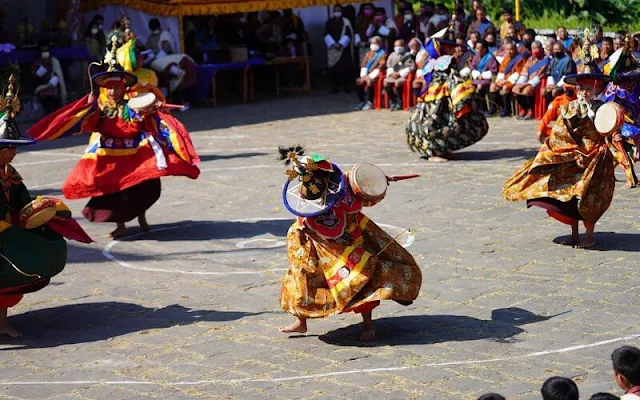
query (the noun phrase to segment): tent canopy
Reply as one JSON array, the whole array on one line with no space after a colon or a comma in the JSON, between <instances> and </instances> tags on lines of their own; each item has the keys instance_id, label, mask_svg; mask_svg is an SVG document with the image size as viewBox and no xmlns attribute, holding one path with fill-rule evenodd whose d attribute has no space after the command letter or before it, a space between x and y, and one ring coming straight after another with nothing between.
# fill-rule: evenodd
<instances>
[{"instance_id":1,"label":"tent canopy","mask_svg":"<svg viewBox=\"0 0 640 400\"><path fill-rule=\"evenodd\" d=\"M150 14L177 17L184 16L213 15L263 11L316 6L330 6L336 4L356 3L368 0L89 0L82 2L83 11L90 11L106 5L120 5L138 9Z\"/></svg>"}]
</instances>

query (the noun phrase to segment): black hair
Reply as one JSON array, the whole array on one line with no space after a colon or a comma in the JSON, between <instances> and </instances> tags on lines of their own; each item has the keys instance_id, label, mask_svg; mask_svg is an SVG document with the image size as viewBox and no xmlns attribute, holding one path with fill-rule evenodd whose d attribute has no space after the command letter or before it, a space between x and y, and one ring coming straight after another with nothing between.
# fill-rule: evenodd
<instances>
[{"instance_id":1,"label":"black hair","mask_svg":"<svg viewBox=\"0 0 640 400\"><path fill-rule=\"evenodd\" d=\"M602 41L605 42L607 42L611 44L612 46L613 44L613 39L609 37L603 37Z\"/></svg>"},{"instance_id":2,"label":"black hair","mask_svg":"<svg viewBox=\"0 0 640 400\"><path fill-rule=\"evenodd\" d=\"M101 14L97 14L93 17L92 21L99 22L97 21L102 21L104 24L104 18Z\"/></svg>"},{"instance_id":3,"label":"black hair","mask_svg":"<svg viewBox=\"0 0 640 400\"><path fill-rule=\"evenodd\" d=\"M640 349L629 346L623 346L613 351L611 356L614 370L624 376L633 386L640 385Z\"/></svg>"},{"instance_id":4,"label":"black hair","mask_svg":"<svg viewBox=\"0 0 640 400\"><path fill-rule=\"evenodd\" d=\"M537 34L535 30L536 29L529 28L525 30L525 33L532 35L534 38L534 40Z\"/></svg>"},{"instance_id":5,"label":"black hair","mask_svg":"<svg viewBox=\"0 0 640 400\"><path fill-rule=\"evenodd\" d=\"M435 3L432 1L423 1L420 5L426 8L427 7L435 8Z\"/></svg>"},{"instance_id":6,"label":"black hair","mask_svg":"<svg viewBox=\"0 0 640 400\"><path fill-rule=\"evenodd\" d=\"M568 378L555 376L550 378L545 381L541 389L541 392L543 400L579 400L579 393L578 388L574 381Z\"/></svg>"},{"instance_id":7,"label":"black hair","mask_svg":"<svg viewBox=\"0 0 640 400\"><path fill-rule=\"evenodd\" d=\"M460 39L466 42L467 38L466 39L466 34L462 32L461 32L456 35L456 39Z\"/></svg>"},{"instance_id":8,"label":"black hair","mask_svg":"<svg viewBox=\"0 0 640 400\"><path fill-rule=\"evenodd\" d=\"M503 396L497 393L488 393L478 397L478 399L476 400L505 400L507 399Z\"/></svg>"},{"instance_id":9,"label":"black hair","mask_svg":"<svg viewBox=\"0 0 640 400\"><path fill-rule=\"evenodd\" d=\"M159 19L155 18L153 18L149 21L148 26L148 28L152 31L157 30L161 28L161 25Z\"/></svg>"},{"instance_id":10,"label":"black hair","mask_svg":"<svg viewBox=\"0 0 640 400\"><path fill-rule=\"evenodd\" d=\"M375 14L379 13L383 13L381 14L386 15L386 9L382 7L378 7L376 8L375 9Z\"/></svg>"},{"instance_id":11,"label":"black hair","mask_svg":"<svg viewBox=\"0 0 640 400\"><path fill-rule=\"evenodd\" d=\"M589 400L620 400L620 397L613 395L613 394L601 392L602 393L597 393L592 395Z\"/></svg>"},{"instance_id":12,"label":"black hair","mask_svg":"<svg viewBox=\"0 0 640 400\"><path fill-rule=\"evenodd\" d=\"M476 44L476 46L479 42L483 48L487 50L489 49L488 44L485 40L481 40L477 42Z\"/></svg>"}]
</instances>

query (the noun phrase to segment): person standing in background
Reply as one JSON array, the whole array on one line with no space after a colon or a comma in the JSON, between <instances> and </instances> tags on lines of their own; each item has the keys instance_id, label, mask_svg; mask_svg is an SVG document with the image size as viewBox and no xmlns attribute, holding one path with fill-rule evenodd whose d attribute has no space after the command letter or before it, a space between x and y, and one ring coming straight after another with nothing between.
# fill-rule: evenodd
<instances>
[{"instance_id":1,"label":"person standing in background","mask_svg":"<svg viewBox=\"0 0 640 400\"><path fill-rule=\"evenodd\" d=\"M351 77L350 74L353 69L353 61L354 51L353 42L354 32L349 20L343 17L343 8L339 5L334 5L332 17L325 23L325 33L324 40L327 47L327 64L331 73L332 79L332 93L338 92L341 87L348 91Z\"/></svg>"}]
</instances>

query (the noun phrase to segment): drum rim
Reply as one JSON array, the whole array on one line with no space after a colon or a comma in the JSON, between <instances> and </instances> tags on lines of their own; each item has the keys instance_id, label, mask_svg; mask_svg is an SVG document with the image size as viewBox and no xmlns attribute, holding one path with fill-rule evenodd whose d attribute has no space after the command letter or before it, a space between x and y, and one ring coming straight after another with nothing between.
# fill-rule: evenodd
<instances>
[{"instance_id":1,"label":"drum rim","mask_svg":"<svg viewBox=\"0 0 640 400\"><path fill-rule=\"evenodd\" d=\"M130 98L127 103L128 103L129 107L135 109L143 109L152 106L157 99L157 97L154 93L150 92L146 92L146 93L139 94L135 96ZM135 102L136 99L140 99L144 97L149 97L153 99L146 105L138 107L136 107ZM134 104L131 104L131 101L134 101Z\"/></svg>"},{"instance_id":2,"label":"drum rim","mask_svg":"<svg viewBox=\"0 0 640 400\"><path fill-rule=\"evenodd\" d=\"M384 198L387 192L387 188L386 186L384 192L378 195L372 195L363 193L363 192L360 186L355 178L355 173L358 168L363 165L369 165L373 166L382 173L386 180L386 175L382 169L377 164L371 163L366 162L364 163L359 163L355 165L349 173L349 183L355 185L359 192L366 197L371 198Z\"/></svg>"},{"instance_id":3,"label":"drum rim","mask_svg":"<svg viewBox=\"0 0 640 400\"><path fill-rule=\"evenodd\" d=\"M603 133L607 134L613 132L620 124L624 122L624 110L621 106L614 102L608 102L599 107L594 118L593 122L596 129L599 133ZM600 130L602 123L610 121L610 117L607 117L603 122L602 118L605 118L601 110L603 111L611 109L615 112L615 119L611 119L611 128ZM601 116L601 118L597 117Z\"/></svg>"},{"instance_id":4,"label":"drum rim","mask_svg":"<svg viewBox=\"0 0 640 400\"><path fill-rule=\"evenodd\" d=\"M300 212L296 210L289 204L286 196L289 186L293 180L287 180L283 188L282 195L284 205L287 210L293 214L299 217L315 217L325 213L334 207L338 201L344 197L346 182L344 175L340 169L337 165L332 163L332 166L334 170L334 173L339 173L340 179L340 186L336 196L331 202L327 204L323 210L307 213Z\"/></svg>"}]
</instances>

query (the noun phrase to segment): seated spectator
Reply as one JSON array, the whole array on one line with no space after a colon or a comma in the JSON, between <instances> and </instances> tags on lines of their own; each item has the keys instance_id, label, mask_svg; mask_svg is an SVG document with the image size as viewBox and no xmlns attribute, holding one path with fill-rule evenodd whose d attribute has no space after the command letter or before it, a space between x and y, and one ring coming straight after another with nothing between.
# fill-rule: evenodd
<instances>
[{"instance_id":1,"label":"seated spectator","mask_svg":"<svg viewBox=\"0 0 640 400\"><path fill-rule=\"evenodd\" d=\"M283 32L284 40L288 42L293 42L293 46L295 50L295 55L303 56L306 52L306 32L303 20L294 14L292 9L285 9L283 12Z\"/></svg>"},{"instance_id":2,"label":"seated spectator","mask_svg":"<svg viewBox=\"0 0 640 400\"><path fill-rule=\"evenodd\" d=\"M527 60L521 72L517 82L513 88L513 92L516 96L517 101L521 109L521 111L518 117L528 120L533 119L534 113L534 90L540 85L541 80L544 76L549 59L544 57L544 53L542 49L542 44L536 40L531 45L531 55Z\"/></svg>"},{"instance_id":3,"label":"seated spectator","mask_svg":"<svg viewBox=\"0 0 640 400\"><path fill-rule=\"evenodd\" d=\"M573 60L564 50L564 46L560 42L556 42L553 46L553 57L550 62L547 71L547 83L544 89L544 94L547 100L547 103L551 103L551 100L559 95L563 93L564 77L570 74L575 74L577 70L576 64Z\"/></svg>"},{"instance_id":4,"label":"seated spectator","mask_svg":"<svg viewBox=\"0 0 640 400\"><path fill-rule=\"evenodd\" d=\"M468 36L467 46L475 51L476 47L476 44L480 42L482 40L481 37L479 33L474 31L475 32L471 32Z\"/></svg>"},{"instance_id":5,"label":"seated spectator","mask_svg":"<svg viewBox=\"0 0 640 400\"><path fill-rule=\"evenodd\" d=\"M574 86L567 84L564 87L564 93L559 96L554 98L552 102L548 106L546 111L536 130L536 136L540 142L544 142L545 139L550 136L553 126L560 114L561 107L566 106L570 102L577 99L575 88Z\"/></svg>"},{"instance_id":6,"label":"seated spectator","mask_svg":"<svg viewBox=\"0 0 640 400\"><path fill-rule=\"evenodd\" d=\"M541 389L542 399L545 400L579 400L579 393L577 385L570 379L563 377L556 377L558 376L549 378L545 381Z\"/></svg>"},{"instance_id":7,"label":"seated spectator","mask_svg":"<svg viewBox=\"0 0 640 400\"><path fill-rule=\"evenodd\" d=\"M498 54L499 48L497 45L496 40L495 34L492 32L488 32L485 36L484 40L487 44L489 52L494 55Z\"/></svg>"},{"instance_id":8,"label":"seated spectator","mask_svg":"<svg viewBox=\"0 0 640 400\"><path fill-rule=\"evenodd\" d=\"M620 397L614 395L609 393L605 393L603 392L601 393L597 393L592 395L589 400L620 400Z\"/></svg>"},{"instance_id":9,"label":"seated spectator","mask_svg":"<svg viewBox=\"0 0 640 400\"><path fill-rule=\"evenodd\" d=\"M506 35L503 39L510 39L517 42L518 41L520 40L520 35L518 31L513 26L509 26L511 27L507 28Z\"/></svg>"},{"instance_id":10,"label":"seated spectator","mask_svg":"<svg viewBox=\"0 0 640 400\"><path fill-rule=\"evenodd\" d=\"M215 29L216 25L216 20L214 16L209 17L205 26L197 33L196 38L196 43L198 50L203 56L203 62L207 63L209 58L214 58L209 56L211 52L217 50L218 48Z\"/></svg>"},{"instance_id":11,"label":"seated spectator","mask_svg":"<svg viewBox=\"0 0 640 400\"><path fill-rule=\"evenodd\" d=\"M522 41L525 43L531 44L532 43L536 40L535 37L536 35L535 30L531 29L527 29L522 36Z\"/></svg>"},{"instance_id":12,"label":"seated spectator","mask_svg":"<svg viewBox=\"0 0 640 400\"><path fill-rule=\"evenodd\" d=\"M415 78L412 83L412 96L418 97L426 85L424 78L424 69L429 59L429 54L425 50L423 44L416 37L409 42L409 47L411 52L414 53L415 51L415 63L416 73ZM418 48L417 53L414 49Z\"/></svg>"},{"instance_id":13,"label":"seated spectator","mask_svg":"<svg viewBox=\"0 0 640 400\"><path fill-rule=\"evenodd\" d=\"M521 55L526 59L530 58L531 52L531 47L529 43L522 41L520 41L516 43L516 49L517 53Z\"/></svg>"},{"instance_id":14,"label":"seated spectator","mask_svg":"<svg viewBox=\"0 0 640 400\"><path fill-rule=\"evenodd\" d=\"M500 37L503 39L507 37L512 37L515 39L519 38L520 33L524 31L524 26L520 21L515 21L512 10L507 8L503 10L502 14L503 22L500 28ZM510 35L509 29L514 28Z\"/></svg>"},{"instance_id":15,"label":"seated spectator","mask_svg":"<svg viewBox=\"0 0 640 400\"><path fill-rule=\"evenodd\" d=\"M369 50L369 39L373 36L374 28L373 29L374 15L375 12L373 3L365 3L361 6L360 13L356 20L354 44L358 50L356 56L356 63L359 67L361 61Z\"/></svg>"},{"instance_id":16,"label":"seated spectator","mask_svg":"<svg viewBox=\"0 0 640 400\"><path fill-rule=\"evenodd\" d=\"M467 33L469 37L472 32L478 32L482 38L484 35L486 30L490 28L495 29L493 23L487 19L486 13L485 9L480 5L475 12L476 19L469 27Z\"/></svg>"},{"instance_id":17,"label":"seated spectator","mask_svg":"<svg viewBox=\"0 0 640 400\"><path fill-rule=\"evenodd\" d=\"M615 380L619 387L625 391L622 400L640 400L640 349L629 346L624 346L614 350L611 357L613 365Z\"/></svg>"},{"instance_id":18,"label":"seated spectator","mask_svg":"<svg viewBox=\"0 0 640 400\"><path fill-rule=\"evenodd\" d=\"M187 91L197 84L197 74L195 61L190 57L183 53L177 53L177 44L176 40L168 30L162 30L160 22L156 17L149 21L149 29L153 32L147 39L147 58L150 62L150 66L158 75L161 87L168 87L170 93L175 97L171 100L175 102L183 103L187 110L189 107Z\"/></svg>"},{"instance_id":19,"label":"seated spectator","mask_svg":"<svg viewBox=\"0 0 640 400\"><path fill-rule=\"evenodd\" d=\"M487 93L493 78L498 71L499 65L496 59L492 54L488 52L488 48L486 42L482 41L476 44L476 53L471 62L469 69L469 71L461 70L461 75L466 76L471 75L479 101L479 105L484 104L484 99ZM484 109L482 106L480 109Z\"/></svg>"},{"instance_id":20,"label":"seated spectator","mask_svg":"<svg viewBox=\"0 0 640 400\"><path fill-rule=\"evenodd\" d=\"M507 399L503 396L499 394L495 393L488 393L478 397L478 399L476 400L505 400Z\"/></svg>"},{"instance_id":21,"label":"seated spectator","mask_svg":"<svg viewBox=\"0 0 640 400\"><path fill-rule=\"evenodd\" d=\"M549 58L553 58L554 54L554 52L553 48L556 42L555 38L549 37L548 37L544 45L545 56Z\"/></svg>"},{"instance_id":22,"label":"seated spectator","mask_svg":"<svg viewBox=\"0 0 640 400\"><path fill-rule=\"evenodd\" d=\"M34 102L33 107L33 111L39 111L39 105L42 105L46 113L48 114L56 110L66 103L66 87L64 77L60 63L58 59L51 56L49 46L46 42L41 42L39 46L40 53L34 61L32 65L32 77L37 85L34 94L39 102Z\"/></svg>"},{"instance_id":23,"label":"seated spectator","mask_svg":"<svg viewBox=\"0 0 640 400\"><path fill-rule=\"evenodd\" d=\"M373 108L373 94L374 86L379 78L381 72L386 66L387 55L384 48L382 48L382 39L376 36L371 39L370 50L363 59L361 65L360 76L356 81L356 92L360 101L356 108L358 110L369 110Z\"/></svg>"},{"instance_id":24,"label":"seated spectator","mask_svg":"<svg viewBox=\"0 0 640 400\"><path fill-rule=\"evenodd\" d=\"M505 57L501 64L495 81L490 84L489 94L490 106L486 116L493 116L497 110L496 104L502 104L500 112L500 117L506 117L511 115L511 92L520 75L525 63L525 59L522 55L517 53L513 42L508 42L504 45Z\"/></svg>"},{"instance_id":25,"label":"seated spectator","mask_svg":"<svg viewBox=\"0 0 640 400\"><path fill-rule=\"evenodd\" d=\"M613 39L609 38L610 37L606 37L602 39L602 44L600 50L600 60L598 64L600 71L608 61L610 56L614 53L614 46Z\"/></svg>"},{"instance_id":26,"label":"seated spectator","mask_svg":"<svg viewBox=\"0 0 640 400\"><path fill-rule=\"evenodd\" d=\"M386 92L389 98L389 110L394 111L403 109L403 88L409 74L415 70L415 56L413 51L406 52L405 43L401 38L394 43L394 52L389 55L387 59L387 71L383 84Z\"/></svg>"},{"instance_id":27,"label":"seated spectator","mask_svg":"<svg viewBox=\"0 0 640 400\"><path fill-rule=\"evenodd\" d=\"M380 7L375 9L375 18L369 36L378 36L381 40L381 46L384 50L389 52L393 50L393 44L398 36L399 34L399 30L395 23L392 19L387 18L386 11L384 8Z\"/></svg>"}]
</instances>

